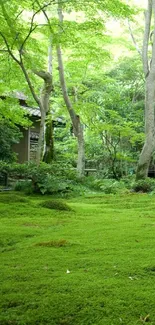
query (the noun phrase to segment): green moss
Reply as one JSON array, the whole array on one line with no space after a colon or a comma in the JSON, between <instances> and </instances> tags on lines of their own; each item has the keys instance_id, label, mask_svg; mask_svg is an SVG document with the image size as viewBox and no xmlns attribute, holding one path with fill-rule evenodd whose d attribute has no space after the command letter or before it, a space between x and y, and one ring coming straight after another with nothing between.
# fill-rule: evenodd
<instances>
[{"instance_id":1,"label":"green moss","mask_svg":"<svg viewBox=\"0 0 155 325\"><path fill-rule=\"evenodd\" d=\"M149 314L149 325L154 325L155 316L154 301L154 287L155 271L154 256L155 238L154 234L155 226L155 201L153 195L132 193L128 195L104 195L75 198L71 199L67 202L74 212L44 209L40 205L44 199L39 196L31 196L28 204L17 203L11 204L0 204L0 243L1 249L0 324L37 325L104 325L134 325L141 324ZM49 200L49 196L45 197L45 201Z\"/></svg>"}]
</instances>

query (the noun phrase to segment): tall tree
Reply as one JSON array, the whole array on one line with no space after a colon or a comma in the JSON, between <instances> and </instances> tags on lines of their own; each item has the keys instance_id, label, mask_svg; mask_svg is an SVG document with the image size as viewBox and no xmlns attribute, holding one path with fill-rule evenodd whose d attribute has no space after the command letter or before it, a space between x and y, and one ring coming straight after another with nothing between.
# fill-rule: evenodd
<instances>
[{"instance_id":1,"label":"tall tree","mask_svg":"<svg viewBox=\"0 0 155 325\"><path fill-rule=\"evenodd\" d=\"M68 4L63 5L65 4L60 0L58 2L59 33L59 38L61 41L61 36L63 33L65 26L63 22L63 18L62 5L66 11L70 7L73 11L82 9L85 17L80 19L82 20L75 25L73 25L74 31L74 43L73 47L76 48L77 54L77 58L78 56L80 61L76 62L77 75L80 68L80 62L86 61L87 56L87 61L85 69L86 71L89 64L90 66L94 59L94 56L98 57L98 52L102 52L102 59L100 56L100 64L102 64L102 61L105 56L105 52L103 48L103 42L99 50L96 45L97 42L92 42L93 34L97 34L99 38L101 37L103 41L103 31L104 29L103 18L101 18L99 14L99 10L101 10L103 15L107 15L107 12L115 16L119 16L128 15L130 11L129 7L125 6L122 2L116 1L115 3L110 1L102 3L101 2L91 1L91 7L89 3L84 2L80 3L80 8L77 1L72 1ZM57 53L59 68L59 72L60 82L62 90L64 100L73 125L73 130L74 134L77 139L78 143L78 155L77 170L80 177L84 174L85 160L84 132L83 126L81 122L82 108L80 113L81 114L77 113L77 87L73 86L73 94L74 100L72 102L68 92L64 65L62 57L62 47L59 40L57 43ZM82 38L82 34L85 34L85 39L80 45L78 32L76 36L76 30L81 33L81 40ZM68 42L71 42L71 35L73 34L73 30L68 37L69 37ZM88 41L88 35L91 36L91 42ZM86 48L86 42L87 44L87 53L85 52ZM116 3L121 5L117 8ZM68 21L67 28L70 25Z\"/></svg>"},{"instance_id":2,"label":"tall tree","mask_svg":"<svg viewBox=\"0 0 155 325\"><path fill-rule=\"evenodd\" d=\"M73 130L74 134L78 141L78 155L77 168L78 176L81 177L84 175L85 161L85 154L84 141L83 126L80 119L80 116L76 114L68 94L68 92L65 77L63 61L62 56L62 52L60 43L58 43L57 46L57 55L58 59L59 69L60 82L62 90L64 101L66 105L68 111L73 125ZM58 13L60 28L59 26L59 31L61 34L61 29L63 29L63 16L61 3L59 0L58 7ZM75 87L74 89L74 98L77 100Z\"/></svg>"},{"instance_id":3,"label":"tall tree","mask_svg":"<svg viewBox=\"0 0 155 325\"><path fill-rule=\"evenodd\" d=\"M25 24L21 16L25 8L24 5L24 1L18 8L16 4L14 9L10 1L6 1L8 2L1 1L0 6L2 21L0 31L0 35L4 45L2 49L3 53L7 53L18 66L21 70L29 88L31 94L36 104L39 106L41 115L40 130L38 142L37 159L38 164L42 160L45 143L45 126L46 116L49 110L49 101L50 95L53 89L53 85L52 74L45 70L41 70L40 67L35 66L31 59L32 56L27 44L31 37L31 34L35 31L39 24L35 20L37 15L48 7L50 3L41 5L38 1L33 3L30 11L31 15L30 23ZM38 92L34 86L33 78L29 72L29 66L31 66L32 73L42 79L44 83L42 87L41 94L38 94ZM9 12L9 5L12 8ZM23 29L23 32L21 36L21 29ZM15 11L18 9L18 12Z\"/></svg>"},{"instance_id":4,"label":"tall tree","mask_svg":"<svg viewBox=\"0 0 155 325\"><path fill-rule=\"evenodd\" d=\"M42 11L47 18L47 8L50 16L50 10L54 8L53 5L57 5L57 1L53 0L47 2L43 0L21 0L20 4L13 0L1 0L0 9L0 13L2 20L0 31L0 35L3 41L4 46L2 46L3 54L8 55L20 69L26 81L32 96L34 100L40 108L41 114L41 122L38 151L38 163L42 158L42 154L44 145L45 123L47 112L49 108L49 98L53 88L52 73L46 70L43 57L43 43L39 42L41 32L42 30L42 40L47 37L47 26L42 26L37 18ZM65 33L62 33L67 41L62 44L58 39L57 30L56 10L48 25L53 27L49 30L53 37L53 44L57 44L57 51L58 49L58 43L65 47L67 52L68 43L71 49L76 48L77 42L80 49L78 58L77 72L79 69L79 63L86 53L81 54L83 44L78 41L84 31L87 38L87 30L95 38L99 33L103 35L104 25L104 21L103 17L110 15L118 17L126 17L132 13L129 7L125 5L122 1L116 0L97 1L93 0L80 2L76 0L64 1L59 0L59 4L62 4L65 12L71 11L75 14L75 11L82 11L83 21L80 23L72 22L73 28L70 30L68 21L66 25ZM66 103L70 104L69 109L70 117L72 114L72 121L74 126L74 130L77 135L80 134L79 139L80 144L84 143L83 138L82 126L79 117L81 114L80 110L75 109L76 105L71 103L69 96L66 99ZM95 55L98 53L99 49L95 47L93 42L89 48L89 56L95 53ZM41 78L44 82L41 93L38 84L38 80L34 76ZM73 40L72 36L75 35L75 31L78 26L76 40ZM103 44L99 51L104 53ZM83 160L81 160L81 170L83 170ZM81 150L83 153L83 145L81 145ZM58 59L62 58L61 52ZM76 86L74 82L72 86ZM92 69L91 64L89 69ZM65 94L68 95L68 94L65 90ZM25 15L23 20L24 13Z\"/></svg>"}]
</instances>

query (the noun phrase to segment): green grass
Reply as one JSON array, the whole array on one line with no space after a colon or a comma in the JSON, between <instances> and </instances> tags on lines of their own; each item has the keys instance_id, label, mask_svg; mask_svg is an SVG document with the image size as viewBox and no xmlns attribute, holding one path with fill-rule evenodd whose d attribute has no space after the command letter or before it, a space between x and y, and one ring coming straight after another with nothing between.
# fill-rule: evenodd
<instances>
[{"instance_id":1,"label":"green grass","mask_svg":"<svg viewBox=\"0 0 155 325\"><path fill-rule=\"evenodd\" d=\"M155 325L155 197L144 194L113 195L95 196L63 200L71 207L71 211L64 211L52 210L39 206L43 200L49 200L49 197L26 197L19 194L0 194L0 287L1 293L0 310L0 325L16 324L21 325L100 325L132 325L148 323Z\"/></svg>"}]
</instances>

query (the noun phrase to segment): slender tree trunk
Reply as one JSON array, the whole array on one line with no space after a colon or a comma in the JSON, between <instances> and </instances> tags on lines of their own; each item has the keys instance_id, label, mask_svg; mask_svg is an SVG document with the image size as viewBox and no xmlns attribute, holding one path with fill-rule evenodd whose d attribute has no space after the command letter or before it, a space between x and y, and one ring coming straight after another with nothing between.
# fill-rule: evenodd
<instances>
[{"instance_id":1,"label":"slender tree trunk","mask_svg":"<svg viewBox=\"0 0 155 325\"><path fill-rule=\"evenodd\" d=\"M45 133L45 147L43 159L44 162L49 163L54 159L54 144L53 127L52 118L49 118L48 120L49 114L50 107L47 113L46 111L46 116ZM48 71L51 76L52 76L53 70L53 59L52 42L52 35L50 35L48 51Z\"/></svg>"},{"instance_id":2,"label":"slender tree trunk","mask_svg":"<svg viewBox=\"0 0 155 325\"><path fill-rule=\"evenodd\" d=\"M77 167L77 171L78 175L80 178L84 176L85 164L85 148L84 137L83 130L83 126L79 121L78 132L77 138L78 140L78 156Z\"/></svg>"},{"instance_id":3,"label":"slender tree trunk","mask_svg":"<svg viewBox=\"0 0 155 325\"><path fill-rule=\"evenodd\" d=\"M85 146L84 141L83 126L81 123L79 115L76 114L73 108L73 104L72 104L68 95L68 92L65 77L63 61L62 57L62 53L60 44L57 44L57 55L59 67L59 73L60 83L63 95L64 101L72 122L73 126L73 130L74 134L77 139L78 143L78 150L77 169L77 173L79 177L80 177L84 176L85 162ZM58 14L60 25L64 24L63 23L63 17L62 10L60 2L58 2Z\"/></svg>"},{"instance_id":4,"label":"slender tree trunk","mask_svg":"<svg viewBox=\"0 0 155 325\"><path fill-rule=\"evenodd\" d=\"M46 121L46 117L49 111L49 101L50 95L53 89L53 84L52 75L48 72L42 71L38 71L34 70L33 72L39 77L43 79L44 81L44 85L41 92L41 102L40 100L41 105L40 106L41 116L40 131L38 143L37 160L38 165L42 159L43 161L44 150L45 152L44 148L46 147L45 129Z\"/></svg>"},{"instance_id":5,"label":"slender tree trunk","mask_svg":"<svg viewBox=\"0 0 155 325\"><path fill-rule=\"evenodd\" d=\"M42 161L44 149L45 139L45 128L46 114L44 110L44 109L39 110L41 111L41 115L40 128L38 142L37 150L36 161L38 165Z\"/></svg>"},{"instance_id":6,"label":"slender tree trunk","mask_svg":"<svg viewBox=\"0 0 155 325\"><path fill-rule=\"evenodd\" d=\"M46 128L45 132L46 146L44 155L43 160L44 162L49 163L54 159L54 149L53 132L53 127L52 118L48 118L48 120L46 120ZM47 117L49 117L49 113L48 112Z\"/></svg>"},{"instance_id":7,"label":"slender tree trunk","mask_svg":"<svg viewBox=\"0 0 155 325\"><path fill-rule=\"evenodd\" d=\"M45 146L43 157L43 161L47 163L50 163L54 158L54 142L53 129L53 125L52 121L47 121L45 118Z\"/></svg>"},{"instance_id":8,"label":"slender tree trunk","mask_svg":"<svg viewBox=\"0 0 155 325\"><path fill-rule=\"evenodd\" d=\"M154 73L150 72L149 76L147 77L146 84L146 89L145 110L145 133L146 137L144 145L142 151L140 155L138 164L137 168L136 179L143 179L147 177L148 175L148 171L150 163L153 153L155 149L155 111L154 113L155 107L155 77Z\"/></svg>"},{"instance_id":9,"label":"slender tree trunk","mask_svg":"<svg viewBox=\"0 0 155 325\"><path fill-rule=\"evenodd\" d=\"M80 117L78 115L77 117L77 121L78 125L77 129L78 129L77 137L78 143L78 152L77 167L77 171L78 175L80 178L84 176L85 164L85 150L84 133L84 128L80 121ZM78 91L76 87L73 87L74 102L77 103L78 101Z\"/></svg>"},{"instance_id":10,"label":"slender tree trunk","mask_svg":"<svg viewBox=\"0 0 155 325\"><path fill-rule=\"evenodd\" d=\"M142 57L143 63L143 67L145 78L145 136L146 136L144 145L141 153L139 158L136 175L137 180L141 179L145 179L148 175L148 171L150 163L153 153L155 149L155 0L148 0L148 7L145 13L145 27L143 45ZM154 25L153 36L152 53L151 60L149 63L149 52L150 30L151 26L152 14L154 17Z\"/></svg>"}]
</instances>

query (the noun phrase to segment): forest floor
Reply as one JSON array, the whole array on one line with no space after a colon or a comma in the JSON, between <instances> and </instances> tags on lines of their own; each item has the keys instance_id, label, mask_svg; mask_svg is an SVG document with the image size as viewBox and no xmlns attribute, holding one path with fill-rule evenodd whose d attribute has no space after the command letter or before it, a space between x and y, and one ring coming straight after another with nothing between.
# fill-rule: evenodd
<instances>
[{"instance_id":1,"label":"forest floor","mask_svg":"<svg viewBox=\"0 0 155 325\"><path fill-rule=\"evenodd\" d=\"M0 307L0 325L16 324L21 325L120 325L132 325L148 323L155 324L155 197L145 194L103 195L75 198L65 200L73 210L69 211L60 211L47 209L40 206L41 201L49 200L50 197L32 196L27 197L21 194L6 193L0 195L0 248L1 252L0 263L0 288L1 292Z\"/></svg>"}]
</instances>

